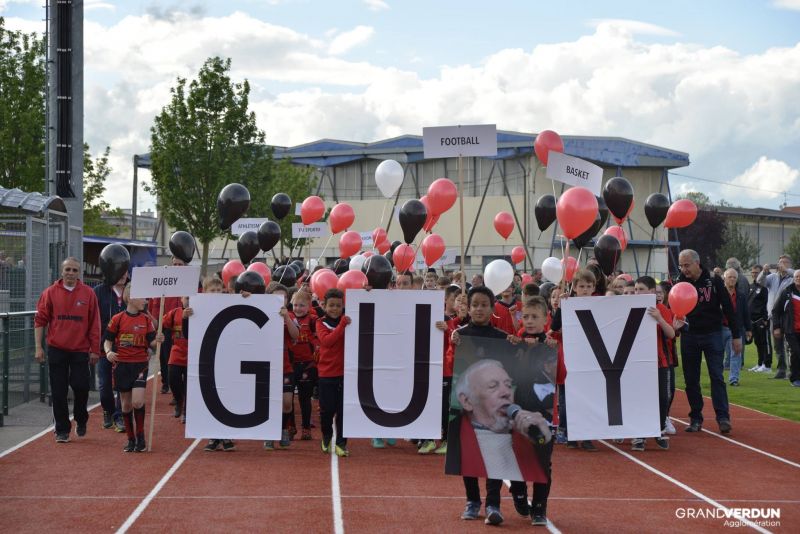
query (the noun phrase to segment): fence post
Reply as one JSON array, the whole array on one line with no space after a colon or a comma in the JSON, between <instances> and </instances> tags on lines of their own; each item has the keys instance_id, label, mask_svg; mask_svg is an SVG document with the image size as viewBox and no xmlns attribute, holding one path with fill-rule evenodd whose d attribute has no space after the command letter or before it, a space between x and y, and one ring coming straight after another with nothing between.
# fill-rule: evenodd
<instances>
[{"instance_id":1,"label":"fence post","mask_svg":"<svg viewBox=\"0 0 800 534\"><path fill-rule=\"evenodd\" d=\"M10 356L10 319L7 315L2 318L3 332L3 375L2 412L3 416L8 415L9 405L9 392Z\"/></svg>"}]
</instances>

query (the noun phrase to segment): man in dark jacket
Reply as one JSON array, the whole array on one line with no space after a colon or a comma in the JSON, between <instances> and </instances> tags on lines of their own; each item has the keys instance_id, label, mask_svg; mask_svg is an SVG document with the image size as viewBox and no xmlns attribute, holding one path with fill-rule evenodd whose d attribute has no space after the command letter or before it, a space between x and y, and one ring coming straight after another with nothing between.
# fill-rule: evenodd
<instances>
[{"instance_id":1,"label":"man in dark jacket","mask_svg":"<svg viewBox=\"0 0 800 534\"><path fill-rule=\"evenodd\" d=\"M687 399L691 408L689 415L691 421L686 432L698 432L702 429L703 417L702 413L703 399L700 384L700 369L703 353L705 357L711 384L711 394L717 422L722 433L729 433L731 429L727 392L723 372L723 354L722 323L723 313L727 320L732 336L732 349L737 352L742 352L741 327L738 321L730 299L721 278L710 275L709 271L700 265L700 258L696 251L687 248L679 254L680 281L689 283L696 288L698 295L697 306L687 315L681 338L681 352Z\"/></svg>"},{"instance_id":2,"label":"man in dark jacket","mask_svg":"<svg viewBox=\"0 0 800 534\"><path fill-rule=\"evenodd\" d=\"M109 429L114 425L117 432L124 432L124 425L118 402L115 397L112 385L112 364L107 360L103 350L96 367L99 383L100 400L103 411L103 428ZM102 338L104 339L109 322L113 316L126 309L126 304L123 300L123 291L129 275L125 273L113 286L106 281L93 289L97 298L102 330Z\"/></svg>"},{"instance_id":3,"label":"man in dark jacket","mask_svg":"<svg viewBox=\"0 0 800 534\"><path fill-rule=\"evenodd\" d=\"M748 341L752 338L752 328L747 301L750 287L745 283L745 289L742 293L739 282L739 274L735 268L728 268L723 275L724 284L734 309L740 328L741 339L743 347L745 336ZM723 316L723 338L725 350L725 362L729 370L729 386L739 386L739 376L743 363L743 352L732 351L732 333L726 320Z\"/></svg>"},{"instance_id":4,"label":"man in dark jacket","mask_svg":"<svg viewBox=\"0 0 800 534\"><path fill-rule=\"evenodd\" d=\"M757 365L748 370L755 372L767 372L771 371L772 355L771 336L769 330L769 314L767 308L768 291L757 280L762 271L762 267L756 264L751 267L751 274L753 281L749 288L748 307L753 330L753 341L757 349L758 359Z\"/></svg>"},{"instance_id":5,"label":"man in dark jacket","mask_svg":"<svg viewBox=\"0 0 800 534\"><path fill-rule=\"evenodd\" d=\"M789 347L790 357L789 379L793 387L800 387L800 270L796 270L793 274L793 283L780 294L774 307L772 313L773 320L777 326L774 333L776 337L784 334Z\"/></svg>"}]
</instances>

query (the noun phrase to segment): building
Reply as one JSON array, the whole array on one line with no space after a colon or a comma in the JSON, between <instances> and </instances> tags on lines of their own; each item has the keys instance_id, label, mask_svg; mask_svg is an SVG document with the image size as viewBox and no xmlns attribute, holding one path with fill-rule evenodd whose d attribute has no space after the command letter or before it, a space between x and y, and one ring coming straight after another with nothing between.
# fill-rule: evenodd
<instances>
[{"instance_id":1,"label":"building","mask_svg":"<svg viewBox=\"0 0 800 534\"><path fill-rule=\"evenodd\" d=\"M789 207L779 210L760 208L753 209L732 207L723 207L717 206L716 208L719 214L728 221L732 221L738 224L740 228L760 249L756 262L760 265L767 263L776 263L779 256L784 253L793 233L800 228L800 207ZM800 262L800 258L792 258L794 263ZM726 258L720 258L721 263Z\"/></svg>"}]
</instances>

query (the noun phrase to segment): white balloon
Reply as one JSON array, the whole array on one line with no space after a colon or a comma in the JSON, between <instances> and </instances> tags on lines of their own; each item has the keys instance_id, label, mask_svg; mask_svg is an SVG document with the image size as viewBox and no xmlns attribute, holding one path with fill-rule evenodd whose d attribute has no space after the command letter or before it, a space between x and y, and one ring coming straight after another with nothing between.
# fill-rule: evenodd
<instances>
[{"instance_id":1,"label":"white balloon","mask_svg":"<svg viewBox=\"0 0 800 534\"><path fill-rule=\"evenodd\" d=\"M318 260L314 259L310 259L305 263L306 269L310 272L312 272L318 265Z\"/></svg>"},{"instance_id":2,"label":"white balloon","mask_svg":"<svg viewBox=\"0 0 800 534\"><path fill-rule=\"evenodd\" d=\"M364 255L360 254L354 256L350 259L349 266L349 270L361 270L363 266L367 259Z\"/></svg>"},{"instance_id":3,"label":"white balloon","mask_svg":"<svg viewBox=\"0 0 800 534\"><path fill-rule=\"evenodd\" d=\"M548 257L543 262L541 267L543 276L552 283L557 284L561 281L563 274L563 267L561 262L558 258L552 257Z\"/></svg>"},{"instance_id":4,"label":"white balloon","mask_svg":"<svg viewBox=\"0 0 800 534\"><path fill-rule=\"evenodd\" d=\"M375 173L375 180L378 187L385 198L389 198L395 195L397 191L400 187L403 181L404 171L402 167L397 161L389 159L381 162L378 166Z\"/></svg>"},{"instance_id":5,"label":"white balloon","mask_svg":"<svg viewBox=\"0 0 800 534\"><path fill-rule=\"evenodd\" d=\"M487 265L484 272L484 285L487 287L496 295L507 289L513 282L514 270L513 266L508 262L504 260L494 260Z\"/></svg>"}]
</instances>

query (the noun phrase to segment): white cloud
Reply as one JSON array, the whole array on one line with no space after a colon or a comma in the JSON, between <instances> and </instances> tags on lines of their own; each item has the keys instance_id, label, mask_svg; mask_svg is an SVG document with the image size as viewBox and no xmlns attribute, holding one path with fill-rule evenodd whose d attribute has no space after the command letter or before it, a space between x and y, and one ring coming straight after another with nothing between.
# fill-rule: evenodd
<instances>
[{"instance_id":1,"label":"white cloud","mask_svg":"<svg viewBox=\"0 0 800 534\"><path fill-rule=\"evenodd\" d=\"M356 47L365 43L374 35L374 28L367 26L360 25L351 30L337 35L330 43L328 50L331 55L340 55L345 53Z\"/></svg>"},{"instance_id":2,"label":"white cloud","mask_svg":"<svg viewBox=\"0 0 800 534\"><path fill-rule=\"evenodd\" d=\"M746 195L758 199L771 199L782 198L782 192L788 192L795 186L800 175L800 171L792 168L785 162L761 156L753 165L733 179L730 183L751 188ZM722 189L733 192L733 188L726 187Z\"/></svg>"},{"instance_id":3,"label":"white cloud","mask_svg":"<svg viewBox=\"0 0 800 534\"><path fill-rule=\"evenodd\" d=\"M773 5L778 8L792 10L800 10L800 0L773 0Z\"/></svg>"},{"instance_id":4,"label":"white cloud","mask_svg":"<svg viewBox=\"0 0 800 534\"><path fill-rule=\"evenodd\" d=\"M383 0L363 0L363 2L367 7L371 11L377 11L386 10L390 9L389 5Z\"/></svg>"},{"instance_id":5,"label":"white cloud","mask_svg":"<svg viewBox=\"0 0 800 534\"><path fill-rule=\"evenodd\" d=\"M113 4L106 2L102 0L84 0L84 10L89 11L103 9L114 11L116 8Z\"/></svg>"},{"instance_id":6,"label":"white cloud","mask_svg":"<svg viewBox=\"0 0 800 534\"><path fill-rule=\"evenodd\" d=\"M658 25L641 21L626 19L593 19L589 21L589 26L597 29L601 26L605 26L609 28L613 28L620 31L625 31L631 34L665 36L673 37L681 35L678 32Z\"/></svg>"}]
</instances>

